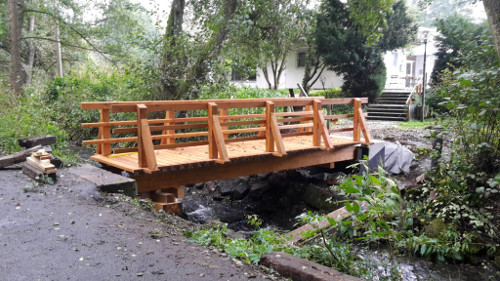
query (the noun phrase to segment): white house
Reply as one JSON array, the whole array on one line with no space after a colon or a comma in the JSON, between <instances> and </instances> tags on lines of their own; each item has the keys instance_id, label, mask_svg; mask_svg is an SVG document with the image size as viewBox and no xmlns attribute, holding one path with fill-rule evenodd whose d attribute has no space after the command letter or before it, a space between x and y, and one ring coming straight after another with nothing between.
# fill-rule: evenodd
<instances>
[{"instance_id":1,"label":"white house","mask_svg":"<svg viewBox=\"0 0 500 281\"><path fill-rule=\"evenodd\" d=\"M388 52L384 55L384 61L387 73L386 89L397 89L412 88L417 84L422 84L424 73L424 55L426 52L426 64L425 68L426 76L426 85L429 85L430 75L434 67L437 49L434 38L437 32L436 28L427 28L421 27L418 33L421 40L419 44L408 49L400 49ZM423 43L427 35L427 44Z\"/></svg>"},{"instance_id":2,"label":"white house","mask_svg":"<svg viewBox=\"0 0 500 281\"><path fill-rule=\"evenodd\" d=\"M399 49L391 52L387 52L384 56L384 61L387 73L386 88L398 89L411 88L417 84L421 83L423 75L423 62L425 46L423 43L408 49ZM293 88L297 88L297 84L302 82L305 69L305 50L299 48L290 52L286 60L285 68L280 79L279 89ZM427 80L434 66L436 49L433 38L436 33L436 29L422 28L419 31L419 38L423 38L424 32L427 32L427 53L426 66ZM330 70L325 70L321 76L312 88L316 90L335 88L340 88L343 83L342 76ZM231 83L242 86L258 88L267 88L268 86L261 69L257 69L257 74L246 80L241 80L239 76L233 73L231 79Z\"/></svg>"}]
</instances>

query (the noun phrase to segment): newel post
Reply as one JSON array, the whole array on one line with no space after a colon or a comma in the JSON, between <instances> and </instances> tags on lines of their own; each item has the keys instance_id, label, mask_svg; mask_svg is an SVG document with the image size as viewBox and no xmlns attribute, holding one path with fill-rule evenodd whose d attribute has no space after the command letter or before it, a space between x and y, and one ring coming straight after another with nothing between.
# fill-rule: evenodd
<instances>
[{"instance_id":1,"label":"newel post","mask_svg":"<svg viewBox=\"0 0 500 281\"><path fill-rule=\"evenodd\" d=\"M97 146L97 152L98 154L102 154L103 156L107 156L111 154L111 143L104 143L102 144ZM99 128L99 132L98 137L100 139L109 139L111 136L111 130L110 126L104 126ZM100 112L100 122L110 122L110 110L108 109L101 109Z\"/></svg>"},{"instance_id":2,"label":"newel post","mask_svg":"<svg viewBox=\"0 0 500 281\"><path fill-rule=\"evenodd\" d=\"M362 112L361 107L361 100L356 98L354 99L353 100L353 115L354 113L353 122L353 141L360 141L361 137L361 129L359 124L361 119L360 112Z\"/></svg>"},{"instance_id":3,"label":"newel post","mask_svg":"<svg viewBox=\"0 0 500 281\"><path fill-rule=\"evenodd\" d=\"M137 121L138 143L138 163L139 167L148 169L153 171L158 169L156 159L155 153L148 121L147 112L147 106L143 104L137 104Z\"/></svg>"}]
</instances>

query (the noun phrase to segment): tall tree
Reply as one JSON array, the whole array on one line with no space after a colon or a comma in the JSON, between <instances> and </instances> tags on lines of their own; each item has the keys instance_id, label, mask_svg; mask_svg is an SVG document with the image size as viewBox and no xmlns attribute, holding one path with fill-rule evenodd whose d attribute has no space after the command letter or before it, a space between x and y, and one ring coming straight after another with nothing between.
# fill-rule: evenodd
<instances>
[{"instance_id":1,"label":"tall tree","mask_svg":"<svg viewBox=\"0 0 500 281\"><path fill-rule=\"evenodd\" d=\"M500 57L500 1L496 0L483 0L483 4L488 18L488 20L491 30L493 36L494 42L498 56Z\"/></svg>"},{"instance_id":2,"label":"tall tree","mask_svg":"<svg viewBox=\"0 0 500 281\"><path fill-rule=\"evenodd\" d=\"M240 1L234 0L207 0L198 2L194 1L190 3L193 7L195 15L195 21L198 21L197 28L202 29L192 41L187 41L189 34L182 32L184 10L186 6L183 1L174 0L172 6L163 41L165 47L163 50L160 83L161 94L155 98L182 99L190 98L196 99L198 94L199 88L203 83L209 80L209 76L213 68L212 63L216 63L220 59L221 53L230 30L230 24ZM193 45L197 47L193 52Z\"/></svg>"},{"instance_id":3,"label":"tall tree","mask_svg":"<svg viewBox=\"0 0 500 281\"><path fill-rule=\"evenodd\" d=\"M382 54L387 51L403 47L414 39L417 29L412 20L408 15L404 1L398 1L393 4L390 10L384 10L384 6L378 7L372 7L371 13L384 13L386 28L375 16L373 21L369 20L354 21L350 10L350 5L339 0L326 0L321 6L321 11L318 16L316 34L318 52L327 63L329 68L344 76L343 90L346 94L366 96L373 102L382 89L385 83L385 68L382 58ZM359 26L360 21L373 27L374 32L379 32L378 40L373 43L373 35L368 32L369 28L365 26ZM358 17L364 17L360 13Z\"/></svg>"},{"instance_id":4,"label":"tall tree","mask_svg":"<svg viewBox=\"0 0 500 281\"><path fill-rule=\"evenodd\" d=\"M453 15L436 21L435 26L439 32L435 39L437 43L438 50L436 54L437 58L431 76L431 81L438 84L441 80L441 72L446 69L455 69L459 67L464 63L463 59L456 59L461 55L462 55L471 49L471 44L478 46L488 44L489 30L487 23L479 24L475 24L469 19L458 14ZM475 55L476 59L479 55Z\"/></svg>"},{"instance_id":5,"label":"tall tree","mask_svg":"<svg viewBox=\"0 0 500 281\"><path fill-rule=\"evenodd\" d=\"M20 94L22 89L23 79L22 65L21 56L21 48L22 28L24 20L24 13L25 9L24 4L24 0L8 0L9 19L10 57L10 73L9 75L10 87L16 94Z\"/></svg>"}]
</instances>

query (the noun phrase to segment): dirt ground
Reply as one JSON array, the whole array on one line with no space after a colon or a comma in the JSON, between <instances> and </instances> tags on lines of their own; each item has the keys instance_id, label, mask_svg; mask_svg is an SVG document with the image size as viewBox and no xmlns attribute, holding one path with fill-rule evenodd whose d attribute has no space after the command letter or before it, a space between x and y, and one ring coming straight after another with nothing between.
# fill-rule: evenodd
<instances>
[{"instance_id":1,"label":"dirt ground","mask_svg":"<svg viewBox=\"0 0 500 281\"><path fill-rule=\"evenodd\" d=\"M72 175L63 169L58 172L59 180L55 185L37 186L17 169L0 170L0 281L41 280L249 280L260 280L279 279L260 269L229 258L226 254L188 242L181 233L192 225L179 218L168 216L164 220L150 213L118 199L115 194L104 198L93 185Z\"/></svg>"}]
</instances>

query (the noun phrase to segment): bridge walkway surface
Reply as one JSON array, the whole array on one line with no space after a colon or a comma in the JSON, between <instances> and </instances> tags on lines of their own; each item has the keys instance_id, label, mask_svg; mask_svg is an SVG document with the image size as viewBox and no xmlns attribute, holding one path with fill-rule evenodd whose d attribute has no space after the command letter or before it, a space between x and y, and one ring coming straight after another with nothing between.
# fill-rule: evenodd
<instances>
[{"instance_id":1,"label":"bridge walkway surface","mask_svg":"<svg viewBox=\"0 0 500 281\"><path fill-rule=\"evenodd\" d=\"M331 168L336 162L356 159L358 155L357 151L361 146L371 144L371 139L362 109L362 103L368 103L366 98L325 99L321 97L309 98L234 99L218 100L109 102L82 103L81 108L85 110L100 110L100 122L82 124L82 128L94 128L98 134L97 139L83 141L83 145L96 145L96 154L91 157L95 161L129 173L137 181L138 193L144 193L170 189L178 197L183 197L178 190L181 186L195 183L318 165L328 164ZM328 114L333 106L353 105L353 113L333 115ZM338 120L343 118L353 118L353 127L347 128L337 126ZM352 132L352 137L336 136L335 133Z\"/></svg>"}]
</instances>

